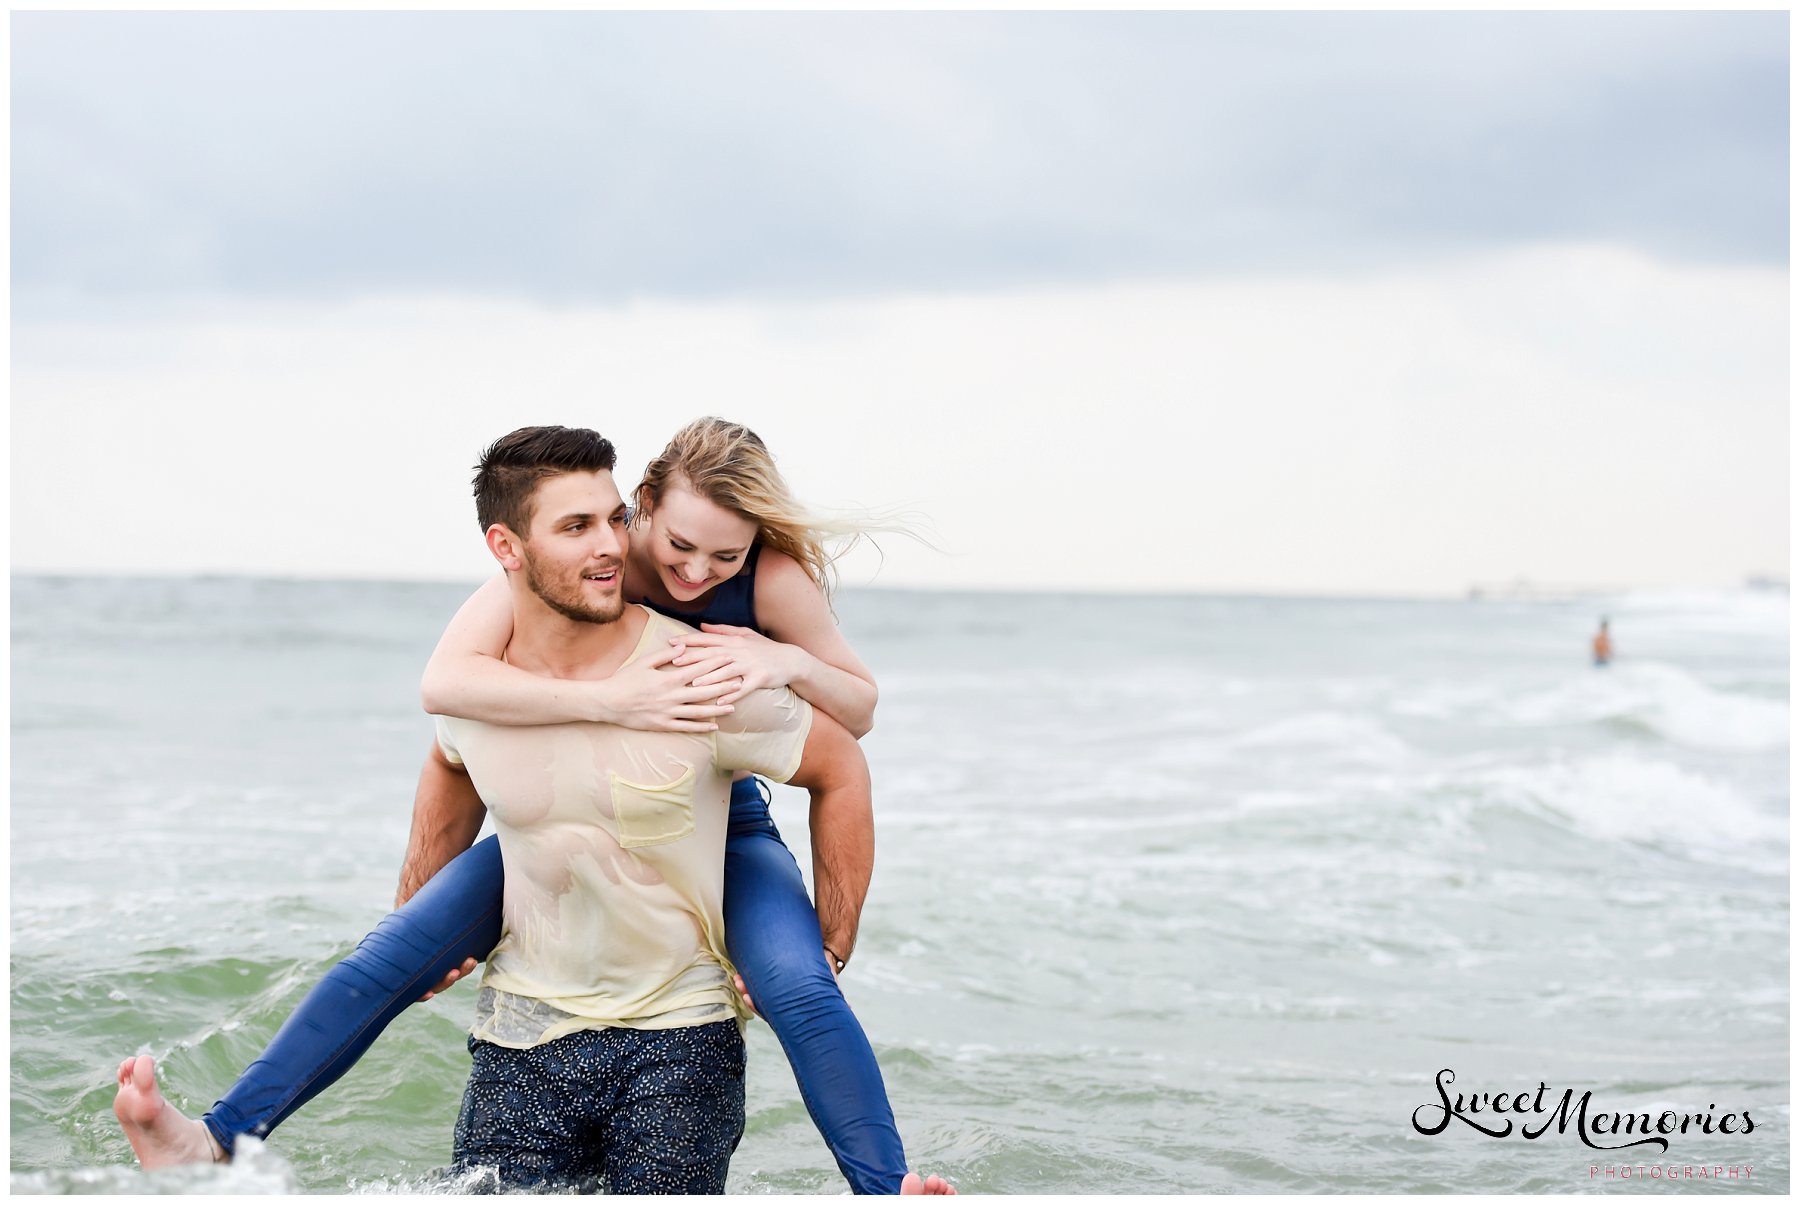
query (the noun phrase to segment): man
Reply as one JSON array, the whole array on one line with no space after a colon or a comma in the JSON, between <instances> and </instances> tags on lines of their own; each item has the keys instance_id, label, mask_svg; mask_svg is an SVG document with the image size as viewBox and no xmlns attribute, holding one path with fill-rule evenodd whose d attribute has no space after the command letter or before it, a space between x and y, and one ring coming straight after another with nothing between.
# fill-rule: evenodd
<instances>
[{"instance_id":1,"label":"man","mask_svg":"<svg viewBox=\"0 0 1800 1205\"><path fill-rule=\"evenodd\" d=\"M507 876L501 941L492 951L471 1045L476 1064L457 1129L458 1166L489 1167L508 1185L603 1181L614 1191L722 1191L726 1163L743 1127L741 1018L748 1012L726 984L722 924L723 834L731 769L759 771L812 790L816 891L823 941L850 950L873 859L867 771L851 737L783 688L753 692L709 735L635 733L594 723L506 729L444 717L421 779L399 897L402 903L472 842L482 823L483 795L493 804ZM530 427L490 447L477 478L478 511L490 548L507 572L516 623L507 659L529 671L564 678L604 678L689 628L623 602L619 581L628 545L610 444L591 431ZM121 1063L115 1110L145 1169L222 1159L226 1152L201 1122L180 1115L158 1091L149 1057ZM253 1083L251 1105L275 1117L305 1101L291 1076ZM901 1193L954 1193L941 1179L907 1174ZM341 989L358 998L364 980L351 974Z\"/></svg>"},{"instance_id":2,"label":"man","mask_svg":"<svg viewBox=\"0 0 1800 1205\"><path fill-rule=\"evenodd\" d=\"M475 1063L456 1128L455 1165L489 1168L506 1187L601 1184L610 1192L720 1193L744 1123L742 1005L728 978L722 919L724 845L731 772L747 770L806 787L814 794L816 899L825 946L851 947L872 864L868 771L854 738L785 688L751 692L711 734L653 733L600 724L505 727L440 716L437 742L422 774L402 891L425 881L473 839L485 799L500 838L507 879L502 941L487 962L470 1045ZM495 442L476 477L478 509L490 550L506 572L514 603L514 633L506 659L528 672L568 679L604 679L687 628L622 599L626 510L612 477L613 447L591 431L528 427Z\"/></svg>"}]
</instances>

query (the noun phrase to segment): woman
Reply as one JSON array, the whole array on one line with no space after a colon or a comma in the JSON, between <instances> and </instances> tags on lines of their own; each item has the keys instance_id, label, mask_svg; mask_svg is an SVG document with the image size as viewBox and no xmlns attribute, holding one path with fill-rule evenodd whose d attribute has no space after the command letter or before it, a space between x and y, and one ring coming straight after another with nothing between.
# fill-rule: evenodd
<instances>
[{"instance_id":1,"label":"woman","mask_svg":"<svg viewBox=\"0 0 1800 1205\"><path fill-rule=\"evenodd\" d=\"M511 606L503 579L486 583L455 616L427 667L422 692L427 709L493 723L536 724L596 720L667 731L706 731L745 691L786 685L860 737L871 728L877 693L873 678L838 631L827 604L831 559L824 540L859 528L809 517L793 500L760 439L740 425L704 418L683 429L647 470L637 491L624 579L628 598L702 627L661 657L647 658L605 682L554 681L513 669L500 659L511 637ZM497 943L503 875L497 840L490 837L451 862L327 974L230 1092L198 1124L180 1116L156 1093L149 1059L125 1060L115 1108L145 1168L229 1154L239 1133L263 1135L343 1073L427 984L441 988L471 970ZM854 1192L953 1191L934 1176L926 1186L908 1172L873 1052L835 982L853 951L823 949L816 915L754 777L733 782L724 882L727 944L743 991L754 996L790 1058L806 1105ZM679 676L654 669L666 661L690 669Z\"/></svg>"}]
</instances>

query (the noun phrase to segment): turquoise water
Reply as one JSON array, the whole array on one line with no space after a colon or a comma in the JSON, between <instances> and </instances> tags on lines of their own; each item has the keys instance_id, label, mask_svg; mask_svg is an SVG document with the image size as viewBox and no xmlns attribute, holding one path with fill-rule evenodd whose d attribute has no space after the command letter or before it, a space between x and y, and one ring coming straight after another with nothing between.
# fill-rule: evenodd
<instances>
[{"instance_id":1,"label":"turquoise water","mask_svg":"<svg viewBox=\"0 0 1800 1205\"><path fill-rule=\"evenodd\" d=\"M839 605L847 632L883 683L878 727L865 741L877 786L878 867L847 992L873 1040L913 1159L973 1190L996 1192L1618 1191L1605 1166L1738 1167L1740 1179L1681 1179L1681 1191L1786 1192L1789 1136L1788 618L1783 594L1642 595L1532 603L851 593ZM128 1053L157 1055L171 1099L196 1114L221 1093L319 974L347 952L390 902L429 726L415 704L418 669L466 586L232 580L143 581L23 578L13 584L12 1188L16 1191L422 1192L439 1187L467 1061L461 1040L474 995L464 988L408 1011L354 1071L234 1167L140 1177L110 1115L113 1068ZM1751 1134L1675 1134L1668 1152L1595 1152L1570 1131L1492 1139L1459 1122L1432 1136L1410 1124L1446 1067L1458 1092L1592 1092L1592 1112L1750 1113ZM748 1132L732 1167L733 1192L843 1192L772 1037L752 1026ZM1586 663L1586 641L1601 611L1612 617L1620 660L1602 672ZM804 796L782 790L775 809L804 866Z\"/></svg>"}]
</instances>

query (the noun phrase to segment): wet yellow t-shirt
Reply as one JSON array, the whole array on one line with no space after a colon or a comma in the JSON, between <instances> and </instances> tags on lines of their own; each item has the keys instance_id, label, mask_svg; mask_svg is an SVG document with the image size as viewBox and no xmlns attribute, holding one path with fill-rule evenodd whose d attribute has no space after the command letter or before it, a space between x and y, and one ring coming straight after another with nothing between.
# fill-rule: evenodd
<instances>
[{"instance_id":1,"label":"wet yellow t-shirt","mask_svg":"<svg viewBox=\"0 0 1800 1205\"><path fill-rule=\"evenodd\" d=\"M732 773L744 769L784 782L797 770L811 722L811 707L786 688L758 690L739 700L714 734L651 733L596 722L504 727L453 717L437 717L438 742L448 759L465 767L495 821L506 873L502 939L487 962L472 1032L476 1038L515 1048L538 1045L577 1030L618 1026L650 1029L697 1025L745 1015L731 982L722 926L723 863ZM648 623L627 664L693 628L644 608Z\"/></svg>"}]
</instances>

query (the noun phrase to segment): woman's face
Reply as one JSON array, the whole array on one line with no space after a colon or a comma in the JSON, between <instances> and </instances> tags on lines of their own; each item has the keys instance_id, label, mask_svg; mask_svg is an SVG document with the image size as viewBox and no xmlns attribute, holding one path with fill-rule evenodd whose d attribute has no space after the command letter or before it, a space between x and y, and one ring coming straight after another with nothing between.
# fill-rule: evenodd
<instances>
[{"instance_id":1,"label":"woman's face","mask_svg":"<svg viewBox=\"0 0 1800 1205\"><path fill-rule=\"evenodd\" d=\"M647 525L649 559L667 592L679 603L690 602L740 571L759 529L754 522L690 491L685 482L675 478L668 483L661 500L650 512Z\"/></svg>"}]
</instances>

